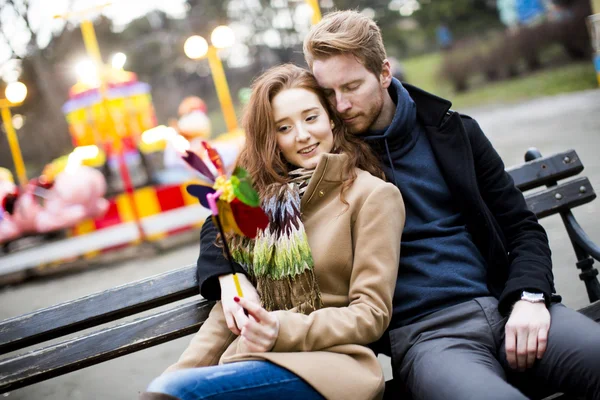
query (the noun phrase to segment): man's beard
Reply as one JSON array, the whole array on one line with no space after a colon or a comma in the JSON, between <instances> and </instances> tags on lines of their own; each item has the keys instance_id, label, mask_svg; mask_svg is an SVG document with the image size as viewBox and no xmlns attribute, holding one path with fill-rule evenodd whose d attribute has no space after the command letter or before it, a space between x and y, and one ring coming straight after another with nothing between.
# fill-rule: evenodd
<instances>
[{"instance_id":1,"label":"man's beard","mask_svg":"<svg viewBox=\"0 0 600 400\"><path fill-rule=\"evenodd\" d=\"M362 112L355 116L356 120L351 124L347 124L347 129L351 134L356 135L361 135L367 133L378 118L383 108L383 96L380 95L371 102L371 106L364 112Z\"/></svg>"}]
</instances>

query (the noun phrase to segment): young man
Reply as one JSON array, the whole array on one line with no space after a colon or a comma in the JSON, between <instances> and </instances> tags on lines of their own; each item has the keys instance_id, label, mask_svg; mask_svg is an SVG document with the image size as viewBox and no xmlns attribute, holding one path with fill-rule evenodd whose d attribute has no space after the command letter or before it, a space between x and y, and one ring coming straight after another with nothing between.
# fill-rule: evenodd
<instances>
[{"instance_id":1,"label":"young man","mask_svg":"<svg viewBox=\"0 0 600 400\"><path fill-rule=\"evenodd\" d=\"M600 325L556 302L547 236L507 173L499 156L474 120L450 110L450 102L393 79L379 29L374 21L352 10L330 14L311 29L304 42L304 53L309 66L351 132L364 138L380 157L387 178L401 189L406 207L406 221L402 241L402 254L394 299L394 312L389 332L378 350L391 355L394 375L416 399L520 399L531 389L540 387L600 399ZM230 299L236 296L228 279L222 277L230 271L220 249L212 245L217 231L209 221L203 229L198 267L202 294L208 298L223 299L224 308L228 309L228 324L234 333L245 317ZM250 284L244 279L245 291L255 297Z\"/></svg>"}]
</instances>

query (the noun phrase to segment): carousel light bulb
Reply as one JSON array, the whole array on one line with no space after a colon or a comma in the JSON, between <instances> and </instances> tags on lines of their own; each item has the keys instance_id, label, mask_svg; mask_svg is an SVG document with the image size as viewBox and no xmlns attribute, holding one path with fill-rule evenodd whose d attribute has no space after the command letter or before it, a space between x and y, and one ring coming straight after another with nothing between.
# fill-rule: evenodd
<instances>
[{"instance_id":1,"label":"carousel light bulb","mask_svg":"<svg viewBox=\"0 0 600 400\"><path fill-rule=\"evenodd\" d=\"M227 26L223 25L215 28L211 35L211 41L213 46L219 49L222 49L230 47L234 44L235 40L235 35L232 29Z\"/></svg>"},{"instance_id":2,"label":"carousel light bulb","mask_svg":"<svg viewBox=\"0 0 600 400\"><path fill-rule=\"evenodd\" d=\"M94 62L88 59L89 60L83 60L76 64L75 69L79 81L89 86L95 87L99 85L98 70Z\"/></svg>"},{"instance_id":3,"label":"carousel light bulb","mask_svg":"<svg viewBox=\"0 0 600 400\"><path fill-rule=\"evenodd\" d=\"M18 130L22 128L24 124L24 119L22 115L20 114L16 114L12 117L12 121L13 127L17 130Z\"/></svg>"},{"instance_id":4,"label":"carousel light bulb","mask_svg":"<svg viewBox=\"0 0 600 400\"><path fill-rule=\"evenodd\" d=\"M21 82L12 82L8 84L5 90L5 95L7 100L12 103L17 104L23 102L27 95L27 89L26 85Z\"/></svg>"},{"instance_id":5,"label":"carousel light bulb","mask_svg":"<svg viewBox=\"0 0 600 400\"><path fill-rule=\"evenodd\" d=\"M209 46L207 42L204 38L200 36L195 35L190 37L185 41L184 46L184 51L187 57L191 59L199 59L203 57L207 54Z\"/></svg>"},{"instance_id":6,"label":"carousel light bulb","mask_svg":"<svg viewBox=\"0 0 600 400\"><path fill-rule=\"evenodd\" d=\"M113 68L116 69L123 69L127 59L127 57L124 53L120 52L113 54L113 56L111 62Z\"/></svg>"}]
</instances>

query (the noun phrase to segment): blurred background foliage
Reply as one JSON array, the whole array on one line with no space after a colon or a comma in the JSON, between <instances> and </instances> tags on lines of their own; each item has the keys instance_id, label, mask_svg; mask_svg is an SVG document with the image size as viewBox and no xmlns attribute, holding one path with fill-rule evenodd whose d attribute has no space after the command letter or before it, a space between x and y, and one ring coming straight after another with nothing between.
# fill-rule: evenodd
<instances>
[{"instance_id":1,"label":"blurred background foliage","mask_svg":"<svg viewBox=\"0 0 600 400\"><path fill-rule=\"evenodd\" d=\"M549 9L526 23L508 19L502 0L320 0L322 13L338 9L356 9L374 18L381 27L389 57L395 58L396 74L406 81L453 100L455 109L490 103L509 102L536 96L597 87L594 69L589 57L591 49L584 19L590 13L589 0L540 0ZM188 0L184 2L184 15L174 17L156 9L121 26L104 14L96 16L94 23L103 59L107 62L112 54L123 51L127 56L125 69L136 73L139 80L150 84L159 123L165 124L177 115L178 104L187 95L198 95L207 102L214 135L224 133L225 126L206 60L192 61L183 54L183 42L194 33L208 38L217 25L228 24L236 33L237 45L222 54L231 91L240 118L243 105L237 96L260 72L273 65L289 62L305 65L302 53L302 40L310 25L310 15L305 2L298 0L230 0L226 1ZM72 66L86 55L78 24L69 22L54 30L46 41L40 41L41 27L33 22L35 7L44 7L45 2L22 0L4 0L0 5L0 43L9 49L10 59L0 60L0 75L17 60L23 81L30 88L27 101L13 111L22 115L24 122L18 134L28 171L37 174L44 165L72 148L67 126L61 107L67 99L69 88L77 81ZM13 167L5 136L0 134L0 166ZM25 43L16 44L14 32L6 22L9 18L25 33Z\"/></svg>"}]
</instances>

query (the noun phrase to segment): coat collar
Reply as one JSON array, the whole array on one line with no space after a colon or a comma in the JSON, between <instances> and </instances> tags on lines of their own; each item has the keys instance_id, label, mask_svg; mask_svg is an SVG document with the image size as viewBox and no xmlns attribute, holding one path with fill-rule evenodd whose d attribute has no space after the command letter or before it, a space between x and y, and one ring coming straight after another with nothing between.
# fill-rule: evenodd
<instances>
[{"instance_id":1,"label":"coat collar","mask_svg":"<svg viewBox=\"0 0 600 400\"><path fill-rule=\"evenodd\" d=\"M403 83L402 84L409 93L411 97L416 104L418 119L426 126L440 127L444 119L453 104L450 101L437 96L409 84Z\"/></svg>"},{"instance_id":2,"label":"coat collar","mask_svg":"<svg viewBox=\"0 0 600 400\"><path fill-rule=\"evenodd\" d=\"M345 154L335 154L327 153L322 156L311 178L308 186L302 198L301 206L304 206L310 202L321 187L326 183L329 185L334 184L342 184L348 177L343 168L344 164L349 157Z\"/></svg>"},{"instance_id":3,"label":"coat collar","mask_svg":"<svg viewBox=\"0 0 600 400\"><path fill-rule=\"evenodd\" d=\"M459 113L450 112L451 102L405 83L405 87L417 105L417 115L424 127L433 152L443 176L456 201L456 205L468 215L474 211L481 209L480 195L477 189L478 185L475 173L475 164L470 140Z\"/></svg>"}]
</instances>

